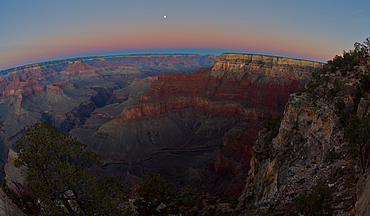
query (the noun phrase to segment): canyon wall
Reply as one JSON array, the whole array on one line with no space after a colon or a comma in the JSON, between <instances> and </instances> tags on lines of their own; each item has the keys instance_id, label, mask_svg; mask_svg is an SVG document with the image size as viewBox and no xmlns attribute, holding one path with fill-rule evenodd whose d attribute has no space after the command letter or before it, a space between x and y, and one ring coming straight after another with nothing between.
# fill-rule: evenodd
<instances>
[{"instance_id":1,"label":"canyon wall","mask_svg":"<svg viewBox=\"0 0 370 216\"><path fill-rule=\"evenodd\" d=\"M312 193L314 186L320 183L324 183L332 190L334 215L369 215L370 192L367 188L370 184L369 169L363 173L361 169L349 152L350 150L349 144L345 137L345 128L348 124L339 114L338 107L341 100L343 102L344 115L356 115L360 118L370 113L370 101L368 95L363 93L360 99L356 90L361 90L360 78L369 72L366 66L360 64L352 71L348 71L344 77L339 70L334 73L329 72L319 75L317 79L312 79L313 83L318 83L312 91L312 85L306 87L309 91L291 94L285 108L284 115L276 136L271 137L271 131L264 129L258 132L255 143L252 149L251 167L249 171L244 191L239 200L238 208L242 213L252 209L265 212L272 207L277 215L283 215L295 210L295 200L301 195ZM360 100L358 105L354 105L356 100Z\"/></svg>"},{"instance_id":2,"label":"canyon wall","mask_svg":"<svg viewBox=\"0 0 370 216\"><path fill-rule=\"evenodd\" d=\"M217 57L213 67L200 69L190 74L171 74L161 75L146 91L130 95L127 101L110 105L95 110L85 124L71 131L80 141L86 143L90 149L101 155L105 173L113 175L119 173L123 174L127 172L139 176L146 172L154 172L179 185L190 184L196 188L218 193L240 194L249 168L249 160L254 142L253 137L261 128L262 121L270 114L275 115L282 112L290 94L301 88L312 72L317 71L322 67L321 63L309 61L267 56L242 54L223 54Z\"/></svg>"},{"instance_id":3,"label":"canyon wall","mask_svg":"<svg viewBox=\"0 0 370 216\"><path fill-rule=\"evenodd\" d=\"M84 124L86 120L95 109L103 107L108 103L122 102L128 99L128 95L148 89L150 85L160 74L171 73L189 73L201 67L210 67L216 57L212 55L182 54L154 54L152 55L124 55L104 57L91 57L62 60L40 63L14 68L0 72L0 177L5 177L4 165L7 161L9 149L14 147L15 142L27 124L31 125L37 121L45 122L56 127L59 131L68 132L73 128Z\"/></svg>"},{"instance_id":4,"label":"canyon wall","mask_svg":"<svg viewBox=\"0 0 370 216\"><path fill-rule=\"evenodd\" d=\"M254 137L261 129L261 123L269 114L276 115L282 112L290 94L300 89L313 72L317 71L322 67L321 63L277 57L245 54L222 54L215 59L212 55L192 55L175 54L171 55L139 55L81 58L36 64L2 72L0 86L2 98L0 103L1 127L0 139L4 153L2 159L5 164L9 150L25 125L40 121L53 125L60 131L69 132L95 152L101 155L103 173L107 175L130 175L139 177L146 172L154 172L180 186L187 184L199 189L211 192L235 195L241 193L250 167ZM12 170L8 165L6 171Z\"/></svg>"}]
</instances>

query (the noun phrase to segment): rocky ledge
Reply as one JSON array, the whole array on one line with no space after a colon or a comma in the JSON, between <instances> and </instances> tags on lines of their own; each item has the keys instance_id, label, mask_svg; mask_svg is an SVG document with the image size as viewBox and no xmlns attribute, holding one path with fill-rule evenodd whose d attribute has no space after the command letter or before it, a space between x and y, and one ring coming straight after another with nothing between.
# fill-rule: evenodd
<instances>
[{"instance_id":1,"label":"rocky ledge","mask_svg":"<svg viewBox=\"0 0 370 216\"><path fill-rule=\"evenodd\" d=\"M312 191L313 187L320 182L324 183L333 190L334 204L334 215L368 215L370 200L368 187L370 183L370 168L363 175L359 166L355 164L353 159L348 152L348 143L344 137L344 128L343 121L338 114L338 103L343 103L343 109L347 112L360 117L369 112L369 99L365 94L355 93L355 89L364 89L363 85L359 78L369 73L368 68L363 63L345 74L341 72L316 74L316 78L307 84L303 92L295 93L290 96L284 112L284 116L278 130L277 136L271 137L271 131L264 129L258 133L252 152L253 156L250 162L251 169L249 171L245 190L239 201L239 210L254 208L265 212L269 207L274 206L276 214L283 215L295 208L294 200L302 194L306 194Z\"/></svg>"}]
</instances>

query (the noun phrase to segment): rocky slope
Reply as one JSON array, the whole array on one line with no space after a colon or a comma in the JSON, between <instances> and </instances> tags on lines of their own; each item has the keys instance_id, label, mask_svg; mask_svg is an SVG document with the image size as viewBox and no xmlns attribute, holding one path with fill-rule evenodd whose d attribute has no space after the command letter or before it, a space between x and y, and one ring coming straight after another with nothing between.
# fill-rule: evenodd
<instances>
[{"instance_id":1,"label":"rocky slope","mask_svg":"<svg viewBox=\"0 0 370 216\"><path fill-rule=\"evenodd\" d=\"M369 192L368 187L370 183L369 170L363 174L348 152L348 143L344 137L344 126L338 114L338 105L334 104L343 99L345 113L361 116L369 112L369 100L365 94L361 96L356 89L362 89L364 84L359 79L369 71L369 65L365 66L366 60L352 70L342 74L338 69L335 73L327 72L312 80L318 84L311 83L306 86L307 92L291 94L285 108L284 115L276 137L271 137L271 131L264 129L258 133L253 150L253 156L250 162L251 167L249 171L245 190L239 200L239 210L246 213L248 209L254 209L265 212L269 207L274 209L276 214L283 215L295 209L294 201L299 195L310 193L315 185L321 181L333 190L334 204L333 202L334 215L369 215ZM358 106L355 101L359 101Z\"/></svg>"},{"instance_id":2,"label":"rocky slope","mask_svg":"<svg viewBox=\"0 0 370 216\"><path fill-rule=\"evenodd\" d=\"M29 65L7 70L0 72L0 157L0 178L5 176L3 168L6 162L9 148L14 147L14 143L26 124L32 124L38 121L46 122L56 127L61 131L68 132L78 125L85 124L85 120L96 109L111 103L123 102L128 99L129 94L147 90L152 82L161 74L170 73L186 73L191 72L201 67L208 67L212 65L215 57L211 55L179 54L154 54L152 55L127 55L103 57L91 57L54 61Z\"/></svg>"},{"instance_id":3,"label":"rocky slope","mask_svg":"<svg viewBox=\"0 0 370 216\"><path fill-rule=\"evenodd\" d=\"M179 185L190 183L194 187L220 193L239 194L242 189L249 165L249 160L254 136L260 129L261 122L270 114L277 114L282 112L289 95L301 88L312 73L322 67L321 63L309 61L267 56L243 54L223 54L217 57L213 67L200 69L192 74L182 74L162 75L145 91L138 94L124 95L129 99L123 102L113 103L95 110L84 124L70 132L81 141L86 143L89 148L100 154L105 165L104 169L107 174L123 174L129 172L140 177L144 172L154 172ZM117 96L125 93L116 91ZM248 143L241 142L246 139Z\"/></svg>"},{"instance_id":4,"label":"rocky slope","mask_svg":"<svg viewBox=\"0 0 370 216\"><path fill-rule=\"evenodd\" d=\"M0 189L0 216L24 216L25 214L11 201L3 191L4 190Z\"/></svg>"}]
</instances>

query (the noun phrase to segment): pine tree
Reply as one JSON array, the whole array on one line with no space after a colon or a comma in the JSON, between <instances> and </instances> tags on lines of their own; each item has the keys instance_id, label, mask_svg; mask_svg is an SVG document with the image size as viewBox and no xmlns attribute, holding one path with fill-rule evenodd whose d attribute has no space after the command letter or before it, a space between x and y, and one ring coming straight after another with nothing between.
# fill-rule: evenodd
<instances>
[{"instance_id":1,"label":"pine tree","mask_svg":"<svg viewBox=\"0 0 370 216\"><path fill-rule=\"evenodd\" d=\"M128 185L118 177L109 177L103 176L99 173L92 174L94 169L99 165L99 156L86 148L86 145L78 142L76 138L64 133L59 133L55 128L43 123L38 122L33 125L27 127L23 132L23 137L17 141L16 146L20 149L15 164L18 167L24 165L27 169L27 174L28 188L32 193L41 203L41 208L46 214L53 215L124 215L126 211L125 201L127 200L127 193Z\"/></svg>"}]
</instances>

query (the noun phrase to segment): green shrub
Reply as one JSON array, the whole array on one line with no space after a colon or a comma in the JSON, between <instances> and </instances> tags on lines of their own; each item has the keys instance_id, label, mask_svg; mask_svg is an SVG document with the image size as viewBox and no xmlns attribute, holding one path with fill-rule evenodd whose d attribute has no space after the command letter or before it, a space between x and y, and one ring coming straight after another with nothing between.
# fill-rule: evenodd
<instances>
[{"instance_id":1,"label":"green shrub","mask_svg":"<svg viewBox=\"0 0 370 216\"><path fill-rule=\"evenodd\" d=\"M344 76L348 73L346 72L349 71L353 70L354 67L360 63L356 60L356 53L351 51L349 52L343 51L343 55L341 56L336 55L333 60L328 61L328 65L330 66L330 72L334 73L335 71L339 69L341 71L342 75L343 76Z\"/></svg>"},{"instance_id":2,"label":"green shrub","mask_svg":"<svg viewBox=\"0 0 370 216\"><path fill-rule=\"evenodd\" d=\"M361 120L357 115L353 115L349 121L349 125L344 131L344 137L349 143L348 149L349 153L352 157L358 164L361 167L363 174L370 165L370 156L369 158L370 152L370 115L364 116Z\"/></svg>"},{"instance_id":3,"label":"green shrub","mask_svg":"<svg viewBox=\"0 0 370 216\"><path fill-rule=\"evenodd\" d=\"M220 203L231 203L235 201L236 200L237 202L238 197L234 196L224 195L225 196L221 196Z\"/></svg>"},{"instance_id":4,"label":"green shrub","mask_svg":"<svg viewBox=\"0 0 370 216\"><path fill-rule=\"evenodd\" d=\"M325 64L324 66L323 64L323 67L319 69L319 73L320 75L323 74L325 75L326 74L330 71L330 65L329 64Z\"/></svg>"},{"instance_id":5,"label":"green shrub","mask_svg":"<svg viewBox=\"0 0 370 216\"><path fill-rule=\"evenodd\" d=\"M340 122L342 126L347 126L349 118L349 113L347 113L345 107L346 109L345 103L343 99L338 99L338 101L334 104L335 108L335 113L339 118L339 122Z\"/></svg>"},{"instance_id":6,"label":"green shrub","mask_svg":"<svg viewBox=\"0 0 370 216\"><path fill-rule=\"evenodd\" d=\"M204 208L204 204L201 202L199 202L196 206L199 211L203 209Z\"/></svg>"},{"instance_id":7,"label":"green shrub","mask_svg":"<svg viewBox=\"0 0 370 216\"><path fill-rule=\"evenodd\" d=\"M256 195L253 191L253 193L244 198L243 203L243 208L246 208L248 204L252 202L255 198Z\"/></svg>"},{"instance_id":8,"label":"green shrub","mask_svg":"<svg viewBox=\"0 0 370 216\"><path fill-rule=\"evenodd\" d=\"M328 98L334 98L341 90L340 82L337 80L335 80L334 87L331 89L329 89L328 94Z\"/></svg>"},{"instance_id":9,"label":"green shrub","mask_svg":"<svg viewBox=\"0 0 370 216\"><path fill-rule=\"evenodd\" d=\"M325 158L324 162L332 162L334 160L339 158L342 154L341 152L339 153L337 153L334 149L334 147L332 150L327 153Z\"/></svg>"},{"instance_id":10,"label":"green shrub","mask_svg":"<svg viewBox=\"0 0 370 216\"><path fill-rule=\"evenodd\" d=\"M345 109L345 103L343 99L338 99L338 101L334 104L337 111L339 111Z\"/></svg>"},{"instance_id":11,"label":"green shrub","mask_svg":"<svg viewBox=\"0 0 370 216\"><path fill-rule=\"evenodd\" d=\"M270 114L269 114L267 118L264 122L263 124L264 128L265 128L270 131L277 130L279 129L281 120L282 120L283 116L281 115L280 115L275 118Z\"/></svg>"},{"instance_id":12,"label":"green shrub","mask_svg":"<svg viewBox=\"0 0 370 216\"><path fill-rule=\"evenodd\" d=\"M271 115L268 115L267 119L265 120L263 124L264 126L267 130L267 134L264 138L263 146L263 150L260 154L260 156L263 156L263 158L267 158L270 156L269 153L269 147L272 140L278 134L281 121L283 117L284 116L280 115L275 118Z\"/></svg>"},{"instance_id":13,"label":"green shrub","mask_svg":"<svg viewBox=\"0 0 370 216\"><path fill-rule=\"evenodd\" d=\"M342 126L346 126L348 125L349 115L343 110L341 110L339 114L339 119L340 123Z\"/></svg>"},{"instance_id":14,"label":"green shrub","mask_svg":"<svg viewBox=\"0 0 370 216\"><path fill-rule=\"evenodd\" d=\"M363 92L360 86L358 85L356 85L356 89L355 94L353 101L354 102L353 107L354 112L356 112L360 101L363 96Z\"/></svg>"},{"instance_id":15,"label":"green shrub","mask_svg":"<svg viewBox=\"0 0 370 216\"><path fill-rule=\"evenodd\" d=\"M356 42L354 45L355 48L354 53L356 53L356 55L362 58L364 58L368 56L369 56L370 48L370 37L369 37L364 40L366 41L363 41L363 44L361 43Z\"/></svg>"},{"instance_id":16,"label":"green shrub","mask_svg":"<svg viewBox=\"0 0 370 216\"><path fill-rule=\"evenodd\" d=\"M363 75L360 81L362 83L362 87L364 91L369 91L370 87L370 76L367 72L365 75Z\"/></svg>"},{"instance_id":17,"label":"green shrub","mask_svg":"<svg viewBox=\"0 0 370 216\"><path fill-rule=\"evenodd\" d=\"M246 215L249 216L275 216L275 210L272 208L274 208L273 205L270 205L269 209L265 212L256 210L249 210Z\"/></svg>"},{"instance_id":18,"label":"green shrub","mask_svg":"<svg viewBox=\"0 0 370 216\"><path fill-rule=\"evenodd\" d=\"M208 208L207 212L203 215L206 216L215 216L216 214L216 210L213 208Z\"/></svg>"},{"instance_id":19,"label":"green shrub","mask_svg":"<svg viewBox=\"0 0 370 216\"><path fill-rule=\"evenodd\" d=\"M320 85L316 79L316 81L310 80L307 84L305 89L305 93L306 92L311 95L312 98L316 98L317 91L316 90L319 85Z\"/></svg>"},{"instance_id":20,"label":"green shrub","mask_svg":"<svg viewBox=\"0 0 370 216\"><path fill-rule=\"evenodd\" d=\"M139 215L159 215L178 214L180 213L180 209L185 212L190 212L196 204L199 197L197 193L188 185L181 188L178 188L167 180L164 180L158 176L152 174L147 173L142 176L143 182L137 190L138 194L141 198L134 201L134 205ZM163 204L164 206L161 208L157 208Z\"/></svg>"},{"instance_id":21,"label":"green shrub","mask_svg":"<svg viewBox=\"0 0 370 216\"><path fill-rule=\"evenodd\" d=\"M31 195L26 193L20 193L19 195L9 188L6 184L6 180L2 178L2 183L1 187L3 191L7 196L7 197L13 201L13 203L17 205L19 209L21 209L25 214L32 215L38 215L40 212L40 206L36 199Z\"/></svg>"},{"instance_id":22,"label":"green shrub","mask_svg":"<svg viewBox=\"0 0 370 216\"><path fill-rule=\"evenodd\" d=\"M312 72L312 74L311 74L313 79L318 80L319 80L320 76L320 72Z\"/></svg>"},{"instance_id":23,"label":"green shrub","mask_svg":"<svg viewBox=\"0 0 370 216\"><path fill-rule=\"evenodd\" d=\"M326 83L328 79L328 77L326 76L322 76L321 78L321 82L324 83Z\"/></svg>"},{"instance_id":24,"label":"green shrub","mask_svg":"<svg viewBox=\"0 0 370 216\"><path fill-rule=\"evenodd\" d=\"M323 183L318 183L320 184L315 185L312 193L305 195L300 195L295 201L295 205L298 212L303 215L308 216L329 216L333 215L334 210L331 205L332 205L333 201L332 194L332 189L327 186L327 185Z\"/></svg>"},{"instance_id":25,"label":"green shrub","mask_svg":"<svg viewBox=\"0 0 370 216\"><path fill-rule=\"evenodd\" d=\"M230 203L230 208L232 209L236 209L238 202L238 200L235 200Z\"/></svg>"},{"instance_id":26,"label":"green shrub","mask_svg":"<svg viewBox=\"0 0 370 216\"><path fill-rule=\"evenodd\" d=\"M18 156L14 163L15 167L26 166L27 187L37 201L42 210L42 214L51 215L77 215L81 214L90 215L115 214L125 215L130 213L130 209L125 207L127 207L128 183L119 177L113 177L103 176L98 171L95 175L89 171L98 169L99 160L100 156L87 149L85 144L78 142L76 138L64 133L59 133L57 129L44 123L37 122L27 127L23 132L23 136L16 141L16 145L19 149Z\"/></svg>"},{"instance_id":27,"label":"green shrub","mask_svg":"<svg viewBox=\"0 0 370 216\"><path fill-rule=\"evenodd\" d=\"M286 216L299 216L299 214L293 211L291 211L287 213Z\"/></svg>"},{"instance_id":28,"label":"green shrub","mask_svg":"<svg viewBox=\"0 0 370 216\"><path fill-rule=\"evenodd\" d=\"M329 89L327 97L330 98L331 98L335 97L337 93L334 88L330 89Z\"/></svg>"},{"instance_id":29,"label":"green shrub","mask_svg":"<svg viewBox=\"0 0 370 216\"><path fill-rule=\"evenodd\" d=\"M212 198L208 200L207 203L211 205L217 205L218 203L217 198Z\"/></svg>"}]
</instances>

